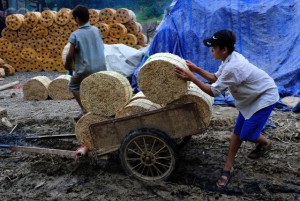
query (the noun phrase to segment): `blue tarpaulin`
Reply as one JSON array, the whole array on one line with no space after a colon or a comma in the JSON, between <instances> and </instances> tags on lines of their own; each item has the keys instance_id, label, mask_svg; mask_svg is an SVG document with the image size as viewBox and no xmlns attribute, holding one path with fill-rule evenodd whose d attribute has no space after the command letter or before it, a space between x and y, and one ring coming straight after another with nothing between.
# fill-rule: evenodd
<instances>
[{"instance_id":1,"label":"blue tarpaulin","mask_svg":"<svg viewBox=\"0 0 300 201\"><path fill-rule=\"evenodd\" d=\"M288 96L300 96L300 8L300 1L296 0L194 0L174 0L171 5L166 11L166 14L149 48L149 55L161 52L167 52L175 54L185 59L190 60L199 66L212 73L216 72L221 62L213 59L209 49L203 45L203 39L211 36L217 31L223 29L228 29L233 31L237 36L236 50L242 54L252 63L267 72L275 81L279 89L281 97ZM145 55L142 62L134 73L132 83L133 87L137 87L136 77L139 70L147 58Z\"/></svg>"}]
</instances>

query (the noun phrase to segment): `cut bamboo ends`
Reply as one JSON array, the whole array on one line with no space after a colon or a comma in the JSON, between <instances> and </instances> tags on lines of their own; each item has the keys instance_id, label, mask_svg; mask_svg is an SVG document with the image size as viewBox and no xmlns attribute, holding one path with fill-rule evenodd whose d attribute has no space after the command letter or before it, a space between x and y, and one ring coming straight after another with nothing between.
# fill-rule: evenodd
<instances>
[{"instance_id":1,"label":"cut bamboo ends","mask_svg":"<svg viewBox=\"0 0 300 201\"><path fill-rule=\"evenodd\" d=\"M189 102L195 102L197 105L197 107L200 117L197 121L200 121L200 125L203 125L202 130L205 130L209 125L211 120L212 114L213 97L210 96L201 90L198 86L193 83L192 82L189 86L187 94L176 100L167 105L180 104L181 104Z\"/></svg>"},{"instance_id":2,"label":"cut bamboo ends","mask_svg":"<svg viewBox=\"0 0 300 201\"><path fill-rule=\"evenodd\" d=\"M145 95L148 99L155 103L162 104L166 104L171 102L179 98L187 93L188 83L182 79L177 77L175 73L175 67L179 67L184 69L188 69L185 60L181 59L179 56L168 53L158 53L149 57L138 73L138 84L141 90Z\"/></svg>"},{"instance_id":3,"label":"cut bamboo ends","mask_svg":"<svg viewBox=\"0 0 300 201\"><path fill-rule=\"evenodd\" d=\"M92 137L90 132L89 127L91 124L99 122L107 119L107 118L100 115L92 114L93 113L88 113L81 117L76 124L75 128L75 132L77 140L83 145L84 145L90 148L88 149L93 149L94 147Z\"/></svg>"},{"instance_id":4,"label":"cut bamboo ends","mask_svg":"<svg viewBox=\"0 0 300 201\"><path fill-rule=\"evenodd\" d=\"M74 97L72 93L69 90L68 85L71 78L71 76L69 75L60 75L50 83L48 89L50 98L54 100L68 100L73 98Z\"/></svg>"},{"instance_id":5,"label":"cut bamboo ends","mask_svg":"<svg viewBox=\"0 0 300 201\"><path fill-rule=\"evenodd\" d=\"M154 103L149 100L143 98L139 98L132 101L124 108L116 113L116 118L129 116L132 115L148 111L156 110L161 108L161 105Z\"/></svg>"},{"instance_id":6,"label":"cut bamboo ends","mask_svg":"<svg viewBox=\"0 0 300 201\"><path fill-rule=\"evenodd\" d=\"M71 43L67 43L63 49L62 54L62 59L63 65L65 65L68 53L69 53L69 48L70 50Z\"/></svg>"},{"instance_id":7,"label":"cut bamboo ends","mask_svg":"<svg viewBox=\"0 0 300 201\"><path fill-rule=\"evenodd\" d=\"M126 106L129 102L132 96L132 89L129 82L126 77L116 72L110 71L101 71L103 72L98 72L91 75L86 78L82 81L80 89L81 99L82 104L85 109L89 112L100 115L107 116L112 116L116 114L116 112L120 110Z\"/></svg>"},{"instance_id":8,"label":"cut bamboo ends","mask_svg":"<svg viewBox=\"0 0 300 201\"><path fill-rule=\"evenodd\" d=\"M24 84L23 89L23 93L25 101L26 100L46 100L48 97L48 88L51 81L48 77L44 76L37 76L32 78Z\"/></svg>"}]
</instances>

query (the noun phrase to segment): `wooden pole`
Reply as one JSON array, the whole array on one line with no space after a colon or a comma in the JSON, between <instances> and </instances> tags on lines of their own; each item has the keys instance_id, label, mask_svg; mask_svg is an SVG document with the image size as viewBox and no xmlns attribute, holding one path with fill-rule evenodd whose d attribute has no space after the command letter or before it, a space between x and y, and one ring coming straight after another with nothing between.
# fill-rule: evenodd
<instances>
[{"instance_id":1,"label":"wooden pole","mask_svg":"<svg viewBox=\"0 0 300 201\"><path fill-rule=\"evenodd\" d=\"M14 82L13 82L3 85L0 86L0 91L8 89L20 83L18 82L20 81L16 81Z\"/></svg>"}]
</instances>

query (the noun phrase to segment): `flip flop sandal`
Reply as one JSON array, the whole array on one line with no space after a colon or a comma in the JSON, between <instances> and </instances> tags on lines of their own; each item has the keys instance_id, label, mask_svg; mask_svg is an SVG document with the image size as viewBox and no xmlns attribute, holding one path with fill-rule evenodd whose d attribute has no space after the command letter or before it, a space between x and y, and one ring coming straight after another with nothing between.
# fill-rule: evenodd
<instances>
[{"instance_id":1,"label":"flip flop sandal","mask_svg":"<svg viewBox=\"0 0 300 201\"><path fill-rule=\"evenodd\" d=\"M222 170L222 174L221 175L216 183L217 187L222 188L226 187L229 181L233 174L233 169L230 171L228 171ZM222 184L224 185L219 185ZM227 178L224 178L225 177Z\"/></svg>"},{"instance_id":2,"label":"flip flop sandal","mask_svg":"<svg viewBox=\"0 0 300 201\"><path fill-rule=\"evenodd\" d=\"M267 145L265 145L265 146L260 143L258 143L255 149L251 151L249 155L248 154L248 158L252 159L256 159L262 156L268 152L266 151L269 151L270 150L272 146L272 142L271 142Z\"/></svg>"}]
</instances>

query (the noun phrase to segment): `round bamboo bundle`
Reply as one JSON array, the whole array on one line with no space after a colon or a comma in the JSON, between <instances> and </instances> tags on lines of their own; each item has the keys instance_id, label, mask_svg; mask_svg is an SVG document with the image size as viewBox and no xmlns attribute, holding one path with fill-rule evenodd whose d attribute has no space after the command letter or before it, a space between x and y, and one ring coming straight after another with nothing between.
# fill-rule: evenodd
<instances>
[{"instance_id":1,"label":"round bamboo bundle","mask_svg":"<svg viewBox=\"0 0 300 201\"><path fill-rule=\"evenodd\" d=\"M8 51L12 49L12 44L9 40L4 38L0 38L0 52L4 52Z\"/></svg>"},{"instance_id":2,"label":"round bamboo bundle","mask_svg":"<svg viewBox=\"0 0 300 201\"><path fill-rule=\"evenodd\" d=\"M0 65L6 64L7 63L4 59L0 58Z\"/></svg>"},{"instance_id":3,"label":"round bamboo bundle","mask_svg":"<svg viewBox=\"0 0 300 201\"><path fill-rule=\"evenodd\" d=\"M57 48L56 39L57 37L52 35L48 35L45 39L46 46L48 49L52 49Z\"/></svg>"},{"instance_id":4,"label":"round bamboo bundle","mask_svg":"<svg viewBox=\"0 0 300 201\"><path fill-rule=\"evenodd\" d=\"M36 60L27 61L21 58L16 64L15 66L15 70L18 72L25 72L29 71L30 68L35 65Z\"/></svg>"},{"instance_id":5,"label":"round bamboo bundle","mask_svg":"<svg viewBox=\"0 0 300 201\"><path fill-rule=\"evenodd\" d=\"M33 30L25 26L22 26L18 31L18 37L21 39L25 40L29 39L33 36L32 31Z\"/></svg>"},{"instance_id":6,"label":"round bamboo bundle","mask_svg":"<svg viewBox=\"0 0 300 201\"><path fill-rule=\"evenodd\" d=\"M127 34L127 30L125 26L123 24L119 23L114 23L114 24L110 26L110 36L114 38L121 38L121 37L126 35Z\"/></svg>"},{"instance_id":7,"label":"round bamboo bundle","mask_svg":"<svg viewBox=\"0 0 300 201\"><path fill-rule=\"evenodd\" d=\"M101 22L97 22L94 26L96 26L100 31L103 39L104 38L105 38L109 36L109 25L105 23Z\"/></svg>"},{"instance_id":8,"label":"round bamboo bundle","mask_svg":"<svg viewBox=\"0 0 300 201\"><path fill-rule=\"evenodd\" d=\"M99 14L100 21L104 22L108 24L108 23L113 21L115 17L116 13L116 10L115 10L111 8L104 8L106 9L102 9Z\"/></svg>"},{"instance_id":9,"label":"round bamboo bundle","mask_svg":"<svg viewBox=\"0 0 300 201\"><path fill-rule=\"evenodd\" d=\"M117 22L122 23L126 23L130 21L134 21L136 18L136 17L133 11L130 10L125 8L121 8L116 11L116 15L115 18Z\"/></svg>"},{"instance_id":10,"label":"round bamboo bundle","mask_svg":"<svg viewBox=\"0 0 300 201\"><path fill-rule=\"evenodd\" d=\"M39 38L43 38L47 36L48 34L48 29L45 27L41 25L38 25L32 29L32 32L35 37Z\"/></svg>"},{"instance_id":11,"label":"round bamboo bundle","mask_svg":"<svg viewBox=\"0 0 300 201\"><path fill-rule=\"evenodd\" d=\"M131 99L130 102L134 100L141 99L146 99L146 96L142 93L144 92L140 91L134 95Z\"/></svg>"},{"instance_id":12,"label":"round bamboo bundle","mask_svg":"<svg viewBox=\"0 0 300 201\"><path fill-rule=\"evenodd\" d=\"M197 86L194 84L190 84L189 89L188 87L188 92L187 94L172 102L169 104L180 104L190 102L194 102L197 104L197 108L201 118L197 119L197 120L201 121L201 125L203 125L203 129L206 129L209 125L212 116L212 112L213 98L204 92Z\"/></svg>"},{"instance_id":13,"label":"round bamboo bundle","mask_svg":"<svg viewBox=\"0 0 300 201\"><path fill-rule=\"evenodd\" d=\"M57 37L63 34L64 34L64 26L62 26L56 23L52 23L54 24L50 27L49 28L49 35L52 35Z\"/></svg>"},{"instance_id":14,"label":"round bamboo bundle","mask_svg":"<svg viewBox=\"0 0 300 201\"><path fill-rule=\"evenodd\" d=\"M94 123L105 120L108 118L100 115L93 114L90 112L89 112L79 119L75 127L75 132L77 140L83 145L87 146L89 149L93 149L94 147L93 141L92 137L90 133L89 126Z\"/></svg>"},{"instance_id":15,"label":"round bamboo bundle","mask_svg":"<svg viewBox=\"0 0 300 201\"><path fill-rule=\"evenodd\" d=\"M15 72L15 68L10 65L11 64L3 63L5 64L0 64L0 68L3 68L5 72L5 74L9 76L13 76Z\"/></svg>"},{"instance_id":16,"label":"round bamboo bundle","mask_svg":"<svg viewBox=\"0 0 300 201\"><path fill-rule=\"evenodd\" d=\"M56 47L58 48L50 49L51 53L50 51L50 57L52 58L56 58L54 59L59 58L61 58L62 52L63 49L59 47Z\"/></svg>"},{"instance_id":17,"label":"round bamboo bundle","mask_svg":"<svg viewBox=\"0 0 300 201\"><path fill-rule=\"evenodd\" d=\"M137 23L139 22L134 21L130 21L128 22L125 24L124 24L127 29L128 33L136 34L142 31L141 28L141 24Z\"/></svg>"},{"instance_id":18,"label":"round bamboo bundle","mask_svg":"<svg viewBox=\"0 0 300 201\"><path fill-rule=\"evenodd\" d=\"M112 21L107 23L109 26L110 28L113 24L117 23L119 23L115 20ZM125 26L125 28L126 28L126 27Z\"/></svg>"},{"instance_id":19,"label":"round bamboo bundle","mask_svg":"<svg viewBox=\"0 0 300 201\"><path fill-rule=\"evenodd\" d=\"M73 98L74 97L72 93L70 92L68 88L68 84L71 78L71 76L69 75L60 75L49 84L48 90L50 98L54 100L69 100Z\"/></svg>"},{"instance_id":20,"label":"round bamboo bundle","mask_svg":"<svg viewBox=\"0 0 300 201\"><path fill-rule=\"evenodd\" d=\"M40 60L42 60L49 59L50 57L50 50L48 48L44 47L40 47L35 50L36 52L36 58Z\"/></svg>"},{"instance_id":21,"label":"round bamboo bundle","mask_svg":"<svg viewBox=\"0 0 300 201\"><path fill-rule=\"evenodd\" d=\"M78 26L77 23L74 18L72 13L72 9L69 14L70 22L68 23L72 23L74 25Z\"/></svg>"},{"instance_id":22,"label":"round bamboo bundle","mask_svg":"<svg viewBox=\"0 0 300 201\"><path fill-rule=\"evenodd\" d=\"M54 59L50 58L48 59L43 60L43 70L47 72L54 71L55 71L55 64L56 64Z\"/></svg>"},{"instance_id":23,"label":"round bamboo bundle","mask_svg":"<svg viewBox=\"0 0 300 201\"><path fill-rule=\"evenodd\" d=\"M19 51L23 51L21 50L28 47L30 47L27 42L27 40L18 40L18 42L14 43L13 44L13 48L18 49Z\"/></svg>"},{"instance_id":24,"label":"round bamboo bundle","mask_svg":"<svg viewBox=\"0 0 300 201\"><path fill-rule=\"evenodd\" d=\"M23 48L22 44L19 42L13 42L12 45L12 49L13 49L17 50L21 52L21 51Z\"/></svg>"},{"instance_id":25,"label":"round bamboo bundle","mask_svg":"<svg viewBox=\"0 0 300 201\"><path fill-rule=\"evenodd\" d=\"M101 71L103 72L98 72L91 75L84 79L81 84L80 88L81 100L82 104L86 110L95 114L106 116L111 116L115 115L117 111L121 110L122 108L128 104L132 96L132 89L129 82L126 77L116 72L112 71Z\"/></svg>"},{"instance_id":26,"label":"round bamboo bundle","mask_svg":"<svg viewBox=\"0 0 300 201\"><path fill-rule=\"evenodd\" d=\"M39 12L27 12L24 16L24 22L23 24L29 28L31 28L31 29L38 25L39 22L41 18L41 13Z\"/></svg>"},{"instance_id":27,"label":"round bamboo bundle","mask_svg":"<svg viewBox=\"0 0 300 201\"><path fill-rule=\"evenodd\" d=\"M138 74L138 84L140 88L148 99L155 103L162 104L166 104L171 102L174 100L179 98L187 93L188 83L182 79L177 77L175 73L175 67L179 66L181 68L188 70L185 60L176 55L168 53L156 53L158 54L151 55L141 68Z\"/></svg>"},{"instance_id":28,"label":"round bamboo bundle","mask_svg":"<svg viewBox=\"0 0 300 201\"><path fill-rule=\"evenodd\" d=\"M51 81L48 77L44 76L37 76L32 78L24 84L23 89L23 91L24 99L29 100L46 100L48 97L48 88Z\"/></svg>"},{"instance_id":29,"label":"round bamboo bundle","mask_svg":"<svg viewBox=\"0 0 300 201\"><path fill-rule=\"evenodd\" d=\"M70 45L72 44L68 43L67 43L64 48L62 52L62 61L64 66L66 62L67 54L69 53Z\"/></svg>"},{"instance_id":30,"label":"round bamboo bundle","mask_svg":"<svg viewBox=\"0 0 300 201\"><path fill-rule=\"evenodd\" d=\"M70 13L72 12L71 10L66 8L64 8L60 9L57 13L57 15L55 19L55 22L60 25L66 25L69 21L70 23L71 15Z\"/></svg>"},{"instance_id":31,"label":"round bamboo bundle","mask_svg":"<svg viewBox=\"0 0 300 201\"><path fill-rule=\"evenodd\" d=\"M1 33L2 37L7 39L11 42L13 42L17 40L18 36L18 31L13 30L7 27L3 29Z\"/></svg>"},{"instance_id":32,"label":"round bamboo bundle","mask_svg":"<svg viewBox=\"0 0 300 201\"><path fill-rule=\"evenodd\" d=\"M147 42L147 37L142 33L140 32L136 34L138 42L137 44L139 45L143 45L142 46L146 44Z\"/></svg>"},{"instance_id":33,"label":"round bamboo bundle","mask_svg":"<svg viewBox=\"0 0 300 201\"><path fill-rule=\"evenodd\" d=\"M139 49L143 48L143 46L139 45L135 45L134 48Z\"/></svg>"},{"instance_id":34,"label":"round bamboo bundle","mask_svg":"<svg viewBox=\"0 0 300 201\"><path fill-rule=\"evenodd\" d=\"M48 10L44 10L41 14L40 22L42 26L47 27L53 26L52 25L56 18L56 12L54 11Z\"/></svg>"},{"instance_id":35,"label":"round bamboo bundle","mask_svg":"<svg viewBox=\"0 0 300 201\"><path fill-rule=\"evenodd\" d=\"M162 107L158 104L154 103L149 100L140 98L132 101L126 106L121 110L116 113L116 118L129 116L132 115L148 111L157 110L155 109L159 109Z\"/></svg>"},{"instance_id":36,"label":"round bamboo bundle","mask_svg":"<svg viewBox=\"0 0 300 201\"><path fill-rule=\"evenodd\" d=\"M63 47L68 43L69 36L65 34L62 34L61 36L57 38L57 39Z\"/></svg>"},{"instance_id":37,"label":"round bamboo bundle","mask_svg":"<svg viewBox=\"0 0 300 201\"><path fill-rule=\"evenodd\" d=\"M5 78L6 75L5 72L4 68L0 68L0 78Z\"/></svg>"},{"instance_id":38,"label":"round bamboo bundle","mask_svg":"<svg viewBox=\"0 0 300 201\"><path fill-rule=\"evenodd\" d=\"M36 57L36 53L34 49L30 48L24 48L21 52L21 58L27 61L31 61L35 59Z\"/></svg>"},{"instance_id":39,"label":"round bamboo bundle","mask_svg":"<svg viewBox=\"0 0 300 201\"><path fill-rule=\"evenodd\" d=\"M27 44L30 48L37 49L43 47L47 46L46 45L46 39L44 38L39 38L33 37L27 40Z\"/></svg>"},{"instance_id":40,"label":"round bamboo bundle","mask_svg":"<svg viewBox=\"0 0 300 201\"><path fill-rule=\"evenodd\" d=\"M7 27L13 30L17 30L20 29L23 24L24 20L24 16L21 14L12 14L8 16L7 16L5 20L5 23Z\"/></svg>"},{"instance_id":41,"label":"round bamboo bundle","mask_svg":"<svg viewBox=\"0 0 300 201\"><path fill-rule=\"evenodd\" d=\"M41 59L39 58L37 58L35 63L32 65L30 65L28 71L33 72L39 72L43 70L43 63Z\"/></svg>"},{"instance_id":42,"label":"round bamboo bundle","mask_svg":"<svg viewBox=\"0 0 300 201\"><path fill-rule=\"evenodd\" d=\"M109 37L104 38L103 40L105 44L118 44L119 43L119 39L108 36Z\"/></svg>"},{"instance_id":43,"label":"round bamboo bundle","mask_svg":"<svg viewBox=\"0 0 300 201\"><path fill-rule=\"evenodd\" d=\"M55 63L55 69L56 71L64 73L67 72L67 71L64 66L63 63L62 59L60 58L56 58L54 59Z\"/></svg>"},{"instance_id":44,"label":"round bamboo bundle","mask_svg":"<svg viewBox=\"0 0 300 201\"><path fill-rule=\"evenodd\" d=\"M119 41L119 43L122 43L127 45L133 47L136 45L137 45L137 37L135 35L131 34L126 34L125 36L120 38Z\"/></svg>"},{"instance_id":45,"label":"round bamboo bundle","mask_svg":"<svg viewBox=\"0 0 300 201\"><path fill-rule=\"evenodd\" d=\"M89 11L89 20L90 24L94 25L95 24L100 20L100 10L92 9L87 10Z\"/></svg>"},{"instance_id":46,"label":"round bamboo bundle","mask_svg":"<svg viewBox=\"0 0 300 201\"><path fill-rule=\"evenodd\" d=\"M19 61L21 59L20 55L20 51L21 50L17 49L12 48L12 49L6 52L5 53L5 57L7 61L15 63Z\"/></svg>"},{"instance_id":47,"label":"round bamboo bundle","mask_svg":"<svg viewBox=\"0 0 300 201\"><path fill-rule=\"evenodd\" d=\"M74 23L70 22L68 23L64 26L65 28L65 33L64 34L68 36L70 36L71 33L78 29L78 25L76 24L72 24Z\"/></svg>"}]
</instances>

